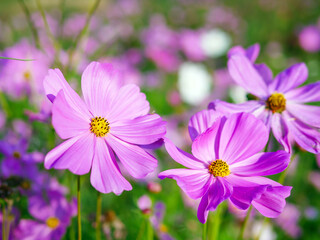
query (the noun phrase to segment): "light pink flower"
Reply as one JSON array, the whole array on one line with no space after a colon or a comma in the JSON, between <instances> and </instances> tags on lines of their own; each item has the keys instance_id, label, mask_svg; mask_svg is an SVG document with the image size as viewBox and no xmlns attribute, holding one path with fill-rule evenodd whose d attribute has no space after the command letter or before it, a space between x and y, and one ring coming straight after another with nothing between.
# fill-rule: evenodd
<instances>
[{"instance_id":1,"label":"light pink flower","mask_svg":"<svg viewBox=\"0 0 320 240\"><path fill-rule=\"evenodd\" d=\"M81 84L84 100L70 87L58 69L50 70L44 81L44 88L49 99L53 101L52 112L52 123L58 135L66 141L49 152L45 159L45 168L68 169L73 173L80 175L88 173L91 168L91 184L99 191L105 193L113 192L118 195L124 190L132 190L131 185L122 175L115 157L116 155L129 174L136 178L143 178L157 167L157 160L138 145L149 145L163 137L165 133L165 122L156 114L148 115L150 108L145 96L136 85L131 84L123 85L120 73L110 64L102 64L93 61L84 71L82 75Z\"/></svg>"}]
</instances>

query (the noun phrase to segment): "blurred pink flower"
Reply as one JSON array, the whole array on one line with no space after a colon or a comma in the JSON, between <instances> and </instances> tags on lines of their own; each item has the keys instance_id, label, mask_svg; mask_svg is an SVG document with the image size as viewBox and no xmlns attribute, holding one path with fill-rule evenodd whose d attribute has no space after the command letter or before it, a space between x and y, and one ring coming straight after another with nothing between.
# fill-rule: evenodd
<instances>
[{"instance_id":1,"label":"blurred pink flower","mask_svg":"<svg viewBox=\"0 0 320 240\"><path fill-rule=\"evenodd\" d=\"M308 26L304 28L303 28L299 34L298 39L299 37L299 43L302 48L306 51L311 52L318 52L320 49L320 30L318 27L314 26Z\"/></svg>"},{"instance_id":2,"label":"blurred pink flower","mask_svg":"<svg viewBox=\"0 0 320 240\"><path fill-rule=\"evenodd\" d=\"M298 224L300 217L300 212L295 205L291 204L286 204L286 205L283 211L275 221L287 234L293 238L298 238L301 234L301 230Z\"/></svg>"}]
</instances>

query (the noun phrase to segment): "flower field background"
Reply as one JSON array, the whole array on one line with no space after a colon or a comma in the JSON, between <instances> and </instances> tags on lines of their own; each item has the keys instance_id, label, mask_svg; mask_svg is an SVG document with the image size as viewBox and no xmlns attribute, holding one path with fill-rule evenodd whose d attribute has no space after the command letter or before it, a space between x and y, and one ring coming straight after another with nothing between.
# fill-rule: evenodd
<instances>
[{"instance_id":1,"label":"flower field background","mask_svg":"<svg viewBox=\"0 0 320 240\"><path fill-rule=\"evenodd\" d=\"M320 104L320 2L316 0L259 0L255 1L215 0L164 0L158 1L136 0L102 1L32 0L0 0L0 203L1 207L0 220L1 239L80 239L78 214L81 210L81 239L264 239L319 239L320 233ZM199 186L202 175L183 176L183 166L199 172L198 163L213 155L200 154L206 144L205 138L217 137L211 145L216 147L228 137L226 133L235 121L234 134L239 133L238 142L233 146L234 154L222 149L204 168L213 187ZM247 176L268 178L275 181L264 180L263 190L254 185L255 191L242 190L238 183ZM258 165L251 165L239 156L245 152L248 159L264 149L274 154L266 160L259 157ZM83 133L80 128L88 125L86 140L76 147L68 143L82 139ZM265 202L267 211L258 200L268 191L273 191ZM72 149L72 153L58 148L67 142L65 149ZM220 134L214 129L228 129ZM176 147L194 155L177 151ZM216 184L220 182L223 195ZM231 180L232 175L243 177ZM205 199L210 199L203 210ZM278 193L277 187L285 189ZM81 204L76 203L80 196ZM111 156L107 161L105 155Z\"/></svg>"}]
</instances>

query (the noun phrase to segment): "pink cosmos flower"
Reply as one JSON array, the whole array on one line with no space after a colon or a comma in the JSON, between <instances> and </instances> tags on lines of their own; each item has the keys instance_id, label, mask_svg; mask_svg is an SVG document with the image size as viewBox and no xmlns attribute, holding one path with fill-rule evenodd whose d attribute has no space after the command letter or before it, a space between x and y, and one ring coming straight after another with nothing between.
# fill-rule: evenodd
<instances>
[{"instance_id":1,"label":"pink cosmos flower","mask_svg":"<svg viewBox=\"0 0 320 240\"><path fill-rule=\"evenodd\" d=\"M316 26L311 25L311 26L304 27L299 34L298 38L300 46L306 51L309 52L318 52L320 49L320 29Z\"/></svg>"},{"instance_id":2,"label":"pink cosmos flower","mask_svg":"<svg viewBox=\"0 0 320 240\"><path fill-rule=\"evenodd\" d=\"M192 155L177 148L174 145L169 139L165 139L165 145L168 152L173 159L188 168L166 170L158 175L160 179L173 178L184 192L193 199L201 198L198 210L198 218L201 223L205 223L208 215L208 211L214 211L221 202L228 199L237 207L244 210L249 208L251 204L264 216L273 218L278 216L282 211L285 205L285 198L290 195L291 187L283 186L280 184L262 176L270 175L278 173L282 171L288 166L290 155L286 152L281 150L276 152L260 152L264 147L268 140L268 132L263 123L252 115L247 113L233 114L227 119L224 117L215 117L213 110L199 112L194 116L190 124L194 130L192 136L193 140L192 147Z\"/></svg>"},{"instance_id":3,"label":"pink cosmos flower","mask_svg":"<svg viewBox=\"0 0 320 240\"><path fill-rule=\"evenodd\" d=\"M49 99L53 101L52 112L52 123L59 136L66 141L49 152L45 158L45 168L68 169L73 173L80 175L88 173L91 168L91 184L99 191L105 193L113 192L118 195L124 190L132 190L131 185L122 175L115 157L116 155L129 174L136 178L143 178L157 167L157 160L139 146L151 144L164 136L166 130L164 121L156 114L148 114L150 108L145 96L136 85L131 84L123 85L120 73L110 64L102 64L93 61L84 71L82 75L81 84L84 100L70 87L58 69L50 70L44 81L44 88Z\"/></svg>"},{"instance_id":4,"label":"pink cosmos flower","mask_svg":"<svg viewBox=\"0 0 320 240\"><path fill-rule=\"evenodd\" d=\"M309 84L299 88L295 88L305 82L308 75L307 66L303 63L296 64L280 73L272 81L272 71L265 65L253 65L244 54L233 54L229 60L228 65L230 74L236 83L255 96L257 100L253 100L240 104L232 104L217 100L211 103L209 107L225 114L230 114L238 112L248 112L253 114L263 121L269 130L271 128L275 137L284 147L286 151L291 151L291 143L293 139L303 148L308 151L314 153L320 153L320 134L318 130L320 127L320 107L303 104L306 103L320 101L320 82Z\"/></svg>"}]
</instances>

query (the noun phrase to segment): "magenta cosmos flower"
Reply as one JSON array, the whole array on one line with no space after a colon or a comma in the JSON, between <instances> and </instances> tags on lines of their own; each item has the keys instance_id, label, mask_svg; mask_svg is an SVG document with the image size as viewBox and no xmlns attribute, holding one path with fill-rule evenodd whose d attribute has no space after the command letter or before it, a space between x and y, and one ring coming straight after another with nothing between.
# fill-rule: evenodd
<instances>
[{"instance_id":1,"label":"magenta cosmos flower","mask_svg":"<svg viewBox=\"0 0 320 240\"><path fill-rule=\"evenodd\" d=\"M174 145L169 139L165 139L165 145L168 152L173 159L188 168L166 170L158 175L161 179L168 178L173 178L184 192L193 199L201 198L198 210L198 218L201 223L205 223L208 215L208 211L213 211L224 200L229 199L237 208L245 210L252 204L260 213L267 217L277 217L281 212L285 205L285 198L290 195L291 187L284 186L267 178L261 177L278 173L282 171L288 166L290 155L286 152L281 150L276 152L260 152L264 147L268 140L268 132L263 123L252 115L247 113L233 114L227 119L224 117L218 117L214 119L210 117L214 110L200 112L191 121L192 128L200 134L194 140L192 144L192 155L177 148Z\"/></svg>"},{"instance_id":2,"label":"magenta cosmos flower","mask_svg":"<svg viewBox=\"0 0 320 240\"><path fill-rule=\"evenodd\" d=\"M146 145L151 144L163 137L165 133L165 122L156 114L148 114L150 108L145 96L136 85L131 84L123 85L120 73L110 64L102 64L93 61L83 72L81 84L84 100L70 87L58 69L50 70L44 81L44 88L49 99L53 101L52 112L52 123L59 136L67 140L49 152L45 158L45 168L68 169L73 173L80 175L88 173L91 168L91 184L99 191L105 193L113 192L120 195L123 190L132 190L131 185L122 175L115 157L116 155L129 174L136 178L143 178L157 167L157 160L143 149L140 145Z\"/></svg>"},{"instance_id":3,"label":"magenta cosmos flower","mask_svg":"<svg viewBox=\"0 0 320 240\"><path fill-rule=\"evenodd\" d=\"M237 84L238 84L256 97L256 100L252 100L241 104L232 104L217 100L211 103L209 107L225 114L240 112L248 112L253 114L263 121L268 128L271 128L275 137L284 147L286 151L291 151L291 143L294 139L302 148L313 153L320 153L320 135L319 131L320 125L320 107L303 104L306 103L320 101L320 82L309 84L299 88L295 88L305 82L308 75L307 66L303 63L296 64L280 73L272 81L272 72L265 64L263 68L257 68L242 54L235 54L229 59L228 66L230 74Z\"/></svg>"}]
</instances>

